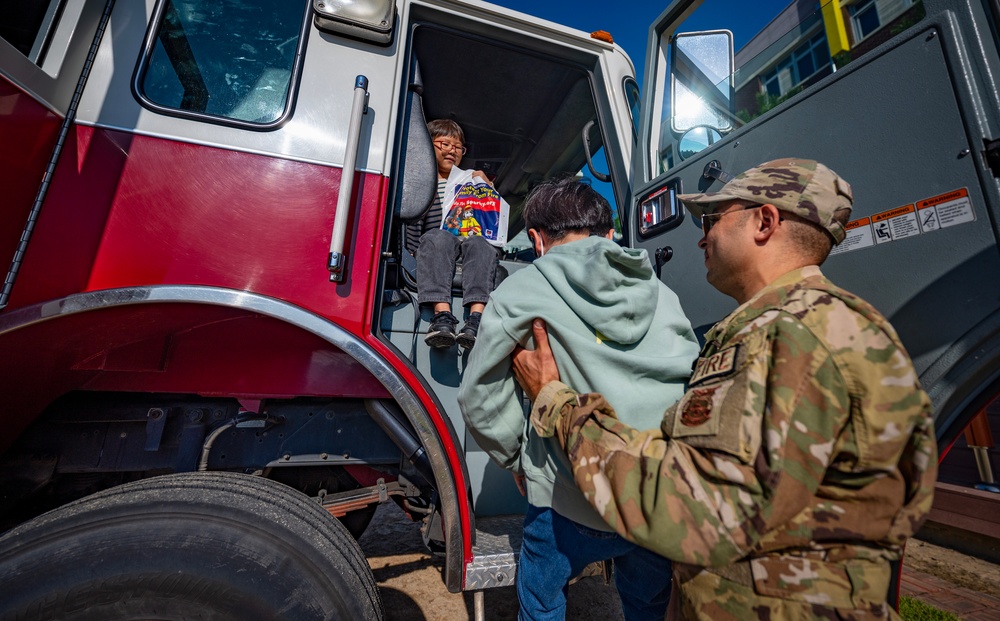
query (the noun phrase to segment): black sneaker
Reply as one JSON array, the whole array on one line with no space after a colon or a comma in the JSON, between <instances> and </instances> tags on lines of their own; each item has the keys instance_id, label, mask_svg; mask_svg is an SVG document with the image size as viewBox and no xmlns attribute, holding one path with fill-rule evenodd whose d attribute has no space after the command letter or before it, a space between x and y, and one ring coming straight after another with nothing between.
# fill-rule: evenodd
<instances>
[{"instance_id":1,"label":"black sneaker","mask_svg":"<svg viewBox=\"0 0 1000 621\"><path fill-rule=\"evenodd\" d=\"M475 343L481 319L481 313L475 312L469 315L465 324L458 334L455 339L460 346L466 349L471 349Z\"/></svg>"},{"instance_id":2,"label":"black sneaker","mask_svg":"<svg viewBox=\"0 0 1000 621\"><path fill-rule=\"evenodd\" d=\"M424 342L435 348L447 348L452 346L456 340L455 329L458 323L458 321L452 313L448 311L442 311L437 313L433 316Z\"/></svg>"}]
</instances>

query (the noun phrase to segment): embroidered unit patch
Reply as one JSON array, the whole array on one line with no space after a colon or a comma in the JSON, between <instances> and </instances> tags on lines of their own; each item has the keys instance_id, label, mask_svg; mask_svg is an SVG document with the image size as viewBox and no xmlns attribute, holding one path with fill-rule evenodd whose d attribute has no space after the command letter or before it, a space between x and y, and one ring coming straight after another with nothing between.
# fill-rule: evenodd
<instances>
[{"instance_id":1,"label":"embroidered unit patch","mask_svg":"<svg viewBox=\"0 0 1000 621\"><path fill-rule=\"evenodd\" d=\"M715 392L714 389L703 389L701 390L693 390L681 414L680 421L684 426L691 427L700 426L707 422L711 417L713 406L712 396Z\"/></svg>"}]
</instances>

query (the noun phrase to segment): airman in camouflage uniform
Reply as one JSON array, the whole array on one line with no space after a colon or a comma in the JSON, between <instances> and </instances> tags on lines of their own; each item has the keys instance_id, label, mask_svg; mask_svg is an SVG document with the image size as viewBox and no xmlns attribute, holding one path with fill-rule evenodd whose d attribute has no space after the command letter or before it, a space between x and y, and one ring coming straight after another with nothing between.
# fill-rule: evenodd
<instances>
[{"instance_id":1,"label":"airman in camouflage uniform","mask_svg":"<svg viewBox=\"0 0 1000 621\"><path fill-rule=\"evenodd\" d=\"M541 436L556 436L572 461L577 485L618 533L675 561L675 616L702 619L898 619L887 603L891 562L900 558L904 541L918 529L931 507L937 460L929 400L895 331L871 305L832 284L818 269L833 244L843 240L852 202L851 186L823 165L807 160L776 160L747 171L715 193L680 197L696 216L703 214L703 240L709 281L742 304L709 332L684 397L667 410L659 431L639 432L621 423L600 394L579 395L559 381L554 361L547 358L544 326L536 326L537 351L518 353L513 366L533 401L532 423Z\"/></svg>"}]
</instances>

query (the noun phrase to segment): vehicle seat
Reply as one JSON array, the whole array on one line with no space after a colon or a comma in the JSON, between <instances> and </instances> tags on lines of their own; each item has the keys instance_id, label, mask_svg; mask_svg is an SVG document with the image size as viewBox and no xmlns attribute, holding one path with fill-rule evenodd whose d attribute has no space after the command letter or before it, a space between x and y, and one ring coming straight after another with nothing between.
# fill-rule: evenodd
<instances>
[{"instance_id":1,"label":"vehicle seat","mask_svg":"<svg viewBox=\"0 0 1000 621\"><path fill-rule=\"evenodd\" d=\"M437 167L434 150L430 135L427 129L422 100L423 87L418 63L414 60L413 75L408 90L404 121L406 125L402 179L402 187L399 216L404 223L411 222L423 217L433 200L437 184Z\"/></svg>"},{"instance_id":2,"label":"vehicle seat","mask_svg":"<svg viewBox=\"0 0 1000 621\"><path fill-rule=\"evenodd\" d=\"M407 248L405 241L405 225L423 217L433 201L437 188L437 163L422 103L423 88L418 63L414 61L412 79L409 84L405 111L404 160L403 165L399 217L402 224L399 231L399 251L402 280L406 289L412 293L418 292L415 277L416 269L415 248ZM452 292L455 297L462 297L462 270L459 262L452 283ZM507 270L498 264L494 286L498 285L507 274Z\"/></svg>"}]
</instances>

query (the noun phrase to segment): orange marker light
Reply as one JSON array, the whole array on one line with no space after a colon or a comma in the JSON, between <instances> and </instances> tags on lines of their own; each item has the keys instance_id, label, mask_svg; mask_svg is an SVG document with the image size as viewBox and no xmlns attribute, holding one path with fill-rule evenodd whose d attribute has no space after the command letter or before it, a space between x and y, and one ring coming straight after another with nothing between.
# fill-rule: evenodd
<instances>
[{"instance_id":1,"label":"orange marker light","mask_svg":"<svg viewBox=\"0 0 1000 621\"><path fill-rule=\"evenodd\" d=\"M609 32L602 30L593 31L590 35L592 38L606 42L610 44L614 43L612 36Z\"/></svg>"}]
</instances>

